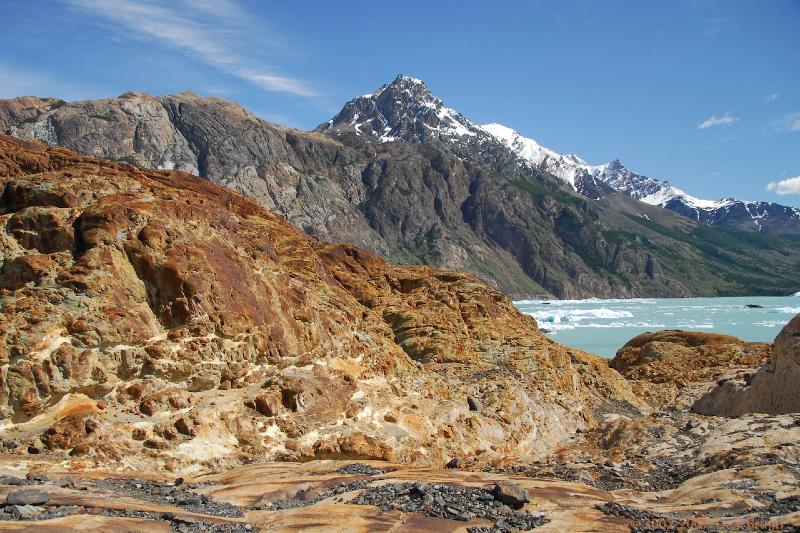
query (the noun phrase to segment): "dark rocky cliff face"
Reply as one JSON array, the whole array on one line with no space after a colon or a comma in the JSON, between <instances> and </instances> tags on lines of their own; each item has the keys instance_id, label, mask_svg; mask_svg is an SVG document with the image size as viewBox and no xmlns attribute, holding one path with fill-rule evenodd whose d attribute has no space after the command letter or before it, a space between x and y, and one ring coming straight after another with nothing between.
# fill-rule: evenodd
<instances>
[{"instance_id":1,"label":"dark rocky cliff face","mask_svg":"<svg viewBox=\"0 0 800 533\"><path fill-rule=\"evenodd\" d=\"M516 298L549 294L560 297L673 296L794 292L800 289L796 274L800 260L797 244L784 239L748 236L698 225L665 210L636 202L594 201L566 190L559 180L528 167L499 144L471 130L471 123L420 89L411 100L397 104L399 94L410 92L400 86L387 101L397 112L364 103L344 108L339 127L322 125L323 132L303 132L267 123L231 102L215 98L203 98L187 93L162 97L130 93L114 99L69 103L52 99L24 98L0 102L0 130L22 138L36 138L87 154L129 162L146 167L173 168L192 172L248 195L263 206L286 217L311 235L325 240L352 243L396 262L423 263L470 271ZM374 116L358 128L344 127L358 114L370 111ZM400 115L400 108L414 112Z\"/></svg>"}]
</instances>

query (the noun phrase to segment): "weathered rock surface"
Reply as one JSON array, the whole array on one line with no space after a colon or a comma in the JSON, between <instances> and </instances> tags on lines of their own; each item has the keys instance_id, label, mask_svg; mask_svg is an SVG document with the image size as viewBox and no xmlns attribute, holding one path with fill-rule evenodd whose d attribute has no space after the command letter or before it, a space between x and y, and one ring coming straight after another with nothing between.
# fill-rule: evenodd
<instances>
[{"instance_id":1,"label":"weathered rock surface","mask_svg":"<svg viewBox=\"0 0 800 533\"><path fill-rule=\"evenodd\" d=\"M708 390L709 386L724 377L749 374L769 360L773 349L770 343L749 343L732 336L703 332L690 332L679 330L666 330L657 332L641 334L630 341L618 351L609 365L630 381L638 395L657 408L671 406L683 409L687 408Z\"/></svg>"},{"instance_id":2,"label":"weathered rock surface","mask_svg":"<svg viewBox=\"0 0 800 533\"><path fill-rule=\"evenodd\" d=\"M796 413L800 412L800 314L787 324L775 340L772 357L770 361L756 372L724 381L706 395L696 401L692 409L699 413L718 416L741 416L746 413L766 413L771 414Z\"/></svg>"},{"instance_id":3,"label":"weathered rock surface","mask_svg":"<svg viewBox=\"0 0 800 533\"><path fill-rule=\"evenodd\" d=\"M439 117L445 109L425 86L401 77L382 89L381 98L353 100L325 134L292 130L262 121L232 102L185 93L161 97L131 92L114 99L68 103L52 99L22 98L0 102L0 132L61 145L87 155L111 158L150 168L177 169L195 173L243 193L318 238L362 247L394 262L426 264L469 271L515 298L552 294L561 297L720 295L724 294L789 293L800 290L795 272L800 256L797 244L775 237L765 246L760 236L746 236L711 228L619 194L594 201L563 189L562 182L522 163L509 149L485 133L470 138L437 136L433 133L464 118L459 116ZM357 136L349 122L355 112L372 125ZM16 284L32 277L39 265L19 264ZM378 142L375 138L386 130L380 116L389 121L394 142Z\"/></svg>"},{"instance_id":4,"label":"weathered rock surface","mask_svg":"<svg viewBox=\"0 0 800 533\"><path fill-rule=\"evenodd\" d=\"M0 424L0 529L50 531L70 529L232 531L311 529L459 531L503 531L518 527L547 531L618 531L693 528L800 528L800 413L744 414L736 418L701 415L686 408L722 379L752 371L769 358L770 346L717 335L669 331L639 336L620 350L611 367L607 361L557 344L540 334L533 319L519 313L506 297L467 274L421 266L394 266L359 248L321 243L242 196L178 171L153 171L81 156L66 150L0 136L0 408L4 417ZM777 339L770 365L790 371L774 387L792 386L799 325L796 318Z\"/></svg>"},{"instance_id":5,"label":"weathered rock surface","mask_svg":"<svg viewBox=\"0 0 800 533\"><path fill-rule=\"evenodd\" d=\"M800 412L774 415L744 414L736 418L701 415L689 409L693 401L714 385L719 376L752 371L769 352L761 343L747 343L733 337L698 332L663 331L637 336L620 350L612 364L627 376L636 390L656 408L646 416L607 415L605 422L564 441L559 451L536 460L492 467L490 471L583 484L638 500L635 504L618 501L595 505L597 509L610 516L632 520L634 531L659 530L675 531L693 527L702 530L761 530L771 528L793 532L800 503L798 492L800 482ZM786 346L787 333L797 326L791 322L775 341L776 358Z\"/></svg>"},{"instance_id":6,"label":"weathered rock surface","mask_svg":"<svg viewBox=\"0 0 800 533\"><path fill-rule=\"evenodd\" d=\"M765 343L747 343L735 337L710 333L667 330L637 336L620 349L610 364L630 380L634 390L650 403L654 411L643 417L609 416L604 423L570 439L555 457L524 471L532 475L546 474L567 479L587 480L603 488L630 487L637 490L670 489L689 484L698 486L709 482L725 470L765 472L770 483L796 484L800 476L800 426L800 410L779 415L749 414L733 419L699 414L697 407L716 384L736 376L753 374L773 352L773 347ZM798 323L796 318L779 334L774 346L773 363L790 345L785 342ZM749 475L740 483L751 483Z\"/></svg>"},{"instance_id":7,"label":"weathered rock surface","mask_svg":"<svg viewBox=\"0 0 800 533\"><path fill-rule=\"evenodd\" d=\"M425 267L394 267L372 254L349 246L321 243L244 197L179 171L146 171L127 164L84 158L68 150L2 137L0 141L0 259L0 365L0 405L4 418L0 439L19 444L4 453L44 452L84 465L92 464L204 469L259 459L371 458L440 465L457 456L480 457L485 461L547 452L577 429L592 427L603 414L647 409L604 360L559 345L540 334L534 320L518 312L507 297L468 274ZM18 239L10 221L27 217L31 211L56 234L57 248L44 236L31 247L29 238ZM21 275L17 264L36 265ZM470 411L468 397L482 406Z\"/></svg>"},{"instance_id":8,"label":"weathered rock surface","mask_svg":"<svg viewBox=\"0 0 800 533\"><path fill-rule=\"evenodd\" d=\"M444 335L422 334L401 348L383 344L396 360L393 374L365 373L341 379L364 392L364 381L385 380L392 385L369 403L378 420L370 436L335 443L361 462L324 460L332 447L314 445L322 453L295 457L316 459L302 462L269 462L224 469L236 461L183 461L182 452L201 458L205 452L224 453L226 443L207 439L212 423L195 414L211 392L215 410L204 410L204 418L230 410L247 423L249 414L230 398L255 398L245 385L188 394L188 408L154 402L154 415L143 414L138 405L110 397L101 404L71 396L26 422L5 425L3 431L22 441L49 425L39 436L46 442L81 436L75 448L86 450L66 460L62 451L52 449L24 459L10 450L0 456L0 496L8 504L0 508L0 529L14 531L35 525L41 532L93 527L103 531L204 531L305 530L392 531L402 528L415 531L544 531L765 530L792 531L800 526L800 413L777 415L755 414L732 418L699 415L668 401L648 415L623 401L624 382L609 381L609 364L572 351L569 364L588 367L574 383L573 395L587 387L605 391L606 405L595 401L592 415L597 421L545 451L470 450L475 434L453 422L435 437L465 447L458 468L431 468L364 459L380 448L403 460L421 463L436 456L437 445L422 445L430 452L426 459L413 459L400 440L386 442L385 435L399 436L394 427L436 418L435 405L477 417L478 428L503 431L502 422L488 426L485 412L498 413L495 399L459 388L458 381L468 374L442 371L442 366L475 368L480 362L440 362L453 352L453 344L442 344ZM730 348L749 346L736 338L674 331L639 336L622 351L631 357L616 361L625 373L660 387L677 378L688 354L648 359L624 351L659 343L703 350L711 376L742 364L741 353ZM362 314L378 307L381 316L395 297L380 281L401 271L359 251L359 263L340 260L322 244L323 268L362 301ZM276 368L274 378L288 368L299 381L289 379L279 393L263 392L265 411L276 409L284 415L269 415L276 425L294 433L303 427L302 409L314 407L322 359L328 366L344 364L331 354L310 364L317 376L302 375L300 366ZM403 359L413 366L401 375L418 387L433 387L435 380L425 380L426 371L448 386L438 389L436 398L412 397L416 407L404 407L400 396L420 391L393 380ZM497 382L515 394L523 393L512 381L493 378L502 364L472 374L485 387ZM24 490L48 494L44 505L10 505L6 496ZM145 378L130 378L120 389L126 398L141 400L149 397ZM150 448L115 433L111 421L127 431L130 427L158 445ZM97 461L97 444L125 449L126 458ZM270 441L260 441L261 454L237 452L243 461L271 456ZM329 430L324 417L313 418L315 443ZM303 436L284 441L286 450L302 450ZM83 438L101 428L109 435L105 442ZM346 415L336 430L343 436L353 431ZM81 407L94 408L92 417L63 416L64 412L81 413ZM469 411L468 398L481 398L481 411ZM489 329L479 321L471 323L471 336ZM387 402L393 403L391 422L381 413ZM414 301L422 304L428 297L416 287ZM196 190L182 189L182 197L192 202ZM704 374L698 364L691 375L701 383ZM235 196L224 199L240 215ZM365 349L361 359L372 360L377 356ZM225 374L230 384L241 369ZM538 376L547 375L547 366L537 366ZM154 187L139 175L140 185ZM414 358L432 361L414 365ZM514 373L526 370L518 362ZM457 446L444 448L453 455ZM558 392L556 381L547 385Z\"/></svg>"},{"instance_id":9,"label":"weathered rock surface","mask_svg":"<svg viewBox=\"0 0 800 533\"><path fill-rule=\"evenodd\" d=\"M777 468L730 468L687 481L676 488L640 492L625 488L602 489L579 481L537 479L520 474L414 468L403 465L375 462L369 464L387 472L371 476L339 474L345 464L340 461L314 461L303 463L271 463L243 466L226 472L193 476L177 487L165 473L146 474L130 471L125 479L103 470L82 474L70 474L71 482L64 483L66 473L59 464L42 460L27 468L51 472L52 482L27 481L52 491L52 498L42 514L25 521L0 512L0 529L9 530L62 531L72 529L107 531L182 531L289 531L301 529L305 531L510 531L512 527L544 532L585 531L678 530L691 527L702 530L752 530L767 529L791 531L800 525L798 488ZM512 482L529 493L530 500L517 511L498 504L491 491L496 483ZM0 457L0 468L24 475L18 463L8 464ZM274 510L267 510L272 502L288 502ZM0 483L0 495L13 488Z\"/></svg>"}]
</instances>

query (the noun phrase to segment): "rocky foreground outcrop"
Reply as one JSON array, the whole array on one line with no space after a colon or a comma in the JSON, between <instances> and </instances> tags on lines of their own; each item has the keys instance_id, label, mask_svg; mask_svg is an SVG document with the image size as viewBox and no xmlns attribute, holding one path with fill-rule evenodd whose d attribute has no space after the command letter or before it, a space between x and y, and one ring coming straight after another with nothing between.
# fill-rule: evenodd
<instances>
[{"instance_id":1,"label":"rocky foreground outcrop","mask_svg":"<svg viewBox=\"0 0 800 533\"><path fill-rule=\"evenodd\" d=\"M567 439L551 454L485 463L478 454L449 462L446 468L423 468L385 461L314 460L306 462L269 462L192 475L176 472L95 467L51 453L28 456L23 462L16 454L0 454L0 528L7 530L59 531L78 528L102 531L329 531L466 531L476 533L526 530L547 531L797 531L800 526L800 413L777 415L753 414L732 418L704 416L676 406L668 401L648 416L632 411L604 414L602 422ZM693 377L698 378L703 360L713 365L710 375L739 370L746 365L731 347L748 345L732 337L669 331L640 336L619 352L623 355L654 342L704 348ZM677 350L671 371L668 358L631 358L622 366L638 375L634 383L669 384L669 376L681 376L688 361Z\"/></svg>"},{"instance_id":2,"label":"rocky foreground outcrop","mask_svg":"<svg viewBox=\"0 0 800 533\"><path fill-rule=\"evenodd\" d=\"M507 297L467 274L425 267L394 266L352 246L321 243L242 196L179 171L148 171L126 164L82 157L64 149L4 137L0 139L0 251L2 259L0 274L0 403L4 449L12 453L52 453L84 465L96 464L195 470L269 459L368 458L438 465L459 457L480 457L486 461L545 453L576 430L593 426L605 413L646 409L619 375L598 358L560 345L540 335L534 320L518 312Z\"/></svg>"},{"instance_id":3,"label":"rocky foreground outcrop","mask_svg":"<svg viewBox=\"0 0 800 533\"><path fill-rule=\"evenodd\" d=\"M631 340L613 363L558 344L540 334L533 319L518 312L507 298L468 274L432 268L394 266L355 247L318 242L241 195L178 171L148 171L126 164L83 157L64 149L0 136L0 410L0 530L195 531L312 530L385 531L509 531L515 528L560 531L676 530L682 527L795 530L800 524L800 414L748 414L735 418L702 415L683 407L733 373L754 371L769 354L769 346L721 336L661 332ZM774 362L796 349L796 318L776 344Z\"/></svg>"}]
</instances>

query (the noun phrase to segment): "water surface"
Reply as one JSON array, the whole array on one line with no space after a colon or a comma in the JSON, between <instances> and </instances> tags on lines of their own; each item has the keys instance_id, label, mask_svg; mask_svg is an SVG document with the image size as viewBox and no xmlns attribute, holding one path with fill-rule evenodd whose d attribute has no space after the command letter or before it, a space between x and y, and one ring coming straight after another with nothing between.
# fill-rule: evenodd
<instances>
[{"instance_id":1,"label":"water surface","mask_svg":"<svg viewBox=\"0 0 800 533\"><path fill-rule=\"evenodd\" d=\"M678 329L732 334L745 340L771 342L785 324L800 312L800 294L794 296L776 297L667 298L560 300L525 300L514 302L521 311L536 318L540 328L548 330L548 335L561 343L612 358L617 350L633 337L644 332L665 329ZM747 305L762 306L748 309Z\"/></svg>"}]
</instances>

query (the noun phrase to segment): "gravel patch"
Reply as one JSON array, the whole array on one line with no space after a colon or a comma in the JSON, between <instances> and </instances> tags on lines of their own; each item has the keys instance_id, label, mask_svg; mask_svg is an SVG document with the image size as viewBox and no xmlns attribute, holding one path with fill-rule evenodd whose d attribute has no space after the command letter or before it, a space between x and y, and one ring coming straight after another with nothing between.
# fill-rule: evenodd
<instances>
[{"instance_id":1,"label":"gravel patch","mask_svg":"<svg viewBox=\"0 0 800 533\"><path fill-rule=\"evenodd\" d=\"M486 470L497 473L520 474L530 478L546 479L556 479L568 482L580 483L604 490L633 489L650 492L669 490L676 488L693 476L688 470L664 460L653 460L651 469L644 471L629 465L607 464L595 464L578 468L555 462L549 463L538 463Z\"/></svg>"},{"instance_id":2,"label":"gravel patch","mask_svg":"<svg viewBox=\"0 0 800 533\"><path fill-rule=\"evenodd\" d=\"M710 533L725 532L735 530L760 531L777 531L796 532L800 529L788 524L769 524L770 519L800 511L800 496L794 496L775 501L763 508L749 509L731 513L723 511L718 512L666 514L652 512L647 510L615 503L604 503L595 507L608 515L626 518L633 521L631 533L655 533L685 531L689 528Z\"/></svg>"},{"instance_id":3,"label":"gravel patch","mask_svg":"<svg viewBox=\"0 0 800 533\"><path fill-rule=\"evenodd\" d=\"M172 531L182 533L198 532L205 533L250 533L257 530L252 525L239 523L233 524L219 524L207 522L202 520L189 517L177 517L170 513L158 513L141 511L108 509L99 509L97 514L102 516L135 518L151 520L166 521L170 522Z\"/></svg>"},{"instance_id":4,"label":"gravel patch","mask_svg":"<svg viewBox=\"0 0 800 533\"><path fill-rule=\"evenodd\" d=\"M21 478L9 476L0 476L0 485L21 486L25 486L32 485L37 483L36 481L31 479Z\"/></svg>"},{"instance_id":5,"label":"gravel patch","mask_svg":"<svg viewBox=\"0 0 800 533\"><path fill-rule=\"evenodd\" d=\"M157 513L132 510L124 510L79 506L68 506L56 505L49 502L50 495L47 491L29 487L49 481L45 478L30 477L26 479L10 477L0 477L0 484L21 487L10 492L5 502L0 507L0 520L12 520L35 521L46 520L79 514L94 514L103 516L128 517L155 520L169 521L173 531L186 532L202 532L243 533L255 530L251 524L217 524L189 517L177 517L172 513ZM95 488L112 492L116 496L126 496L141 500L177 506L188 512L225 517L243 517L242 509L231 504L216 501L207 495L191 492L195 485L183 483L180 479L176 484L160 483L146 480L128 479L106 479L86 481ZM65 478L53 482L61 486L75 488L72 478Z\"/></svg>"},{"instance_id":6,"label":"gravel patch","mask_svg":"<svg viewBox=\"0 0 800 533\"><path fill-rule=\"evenodd\" d=\"M757 510L761 516L771 518L788 514L800 511L800 496L792 496L785 498L776 500L763 509Z\"/></svg>"},{"instance_id":7,"label":"gravel patch","mask_svg":"<svg viewBox=\"0 0 800 533\"><path fill-rule=\"evenodd\" d=\"M123 495L163 504L174 505L190 512L215 516L236 518L244 516L242 509L229 503L217 501L207 495L194 493L191 489L196 487L192 484L182 483L178 485L174 484L162 483L145 480L129 479L106 479L93 481L94 486L100 489L111 491L115 494Z\"/></svg>"},{"instance_id":8,"label":"gravel patch","mask_svg":"<svg viewBox=\"0 0 800 533\"><path fill-rule=\"evenodd\" d=\"M80 506L57 506L49 505L45 506L33 505L5 505L0 511L0 520L30 520L35 521L59 518L76 514L81 514L85 513L85 509Z\"/></svg>"},{"instance_id":9,"label":"gravel patch","mask_svg":"<svg viewBox=\"0 0 800 533\"><path fill-rule=\"evenodd\" d=\"M298 498L283 500L278 500L264 504L254 506L253 509L271 511L298 508L315 504L328 498L356 490L360 490L366 488L368 484L372 482L371 480L360 480L349 483L342 483L324 492L313 498L306 499Z\"/></svg>"},{"instance_id":10,"label":"gravel patch","mask_svg":"<svg viewBox=\"0 0 800 533\"><path fill-rule=\"evenodd\" d=\"M397 484L388 484L369 488L348 503L364 505L374 505L385 511L394 510L421 513L429 516L461 521L466 521L476 518L483 518L493 521L494 525L488 528L468 528L471 533L502 532L517 530L528 531L549 522L543 515L526 512L516 511L497 500L491 491L479 488L458 487L446 484L430 484L418 482Z\"/></svg>"},{"instance_id":11,"label":"gravel patch","mask_svg":"<svg viewBox=\"0 0 800 533\"><path fill-rule=\"evenodd\" d=\"M386 471L365 464L357 463L345 465L335 470L336 473L352 475L363 475L372 476L386 473Z\"/></svg>"}]
</instances>

